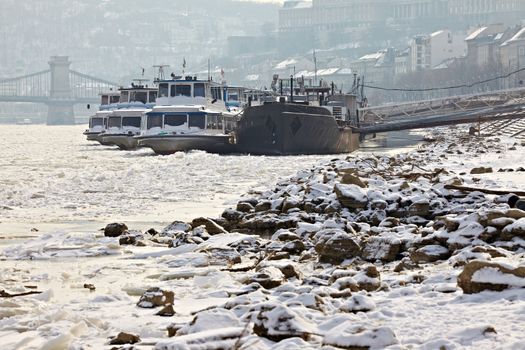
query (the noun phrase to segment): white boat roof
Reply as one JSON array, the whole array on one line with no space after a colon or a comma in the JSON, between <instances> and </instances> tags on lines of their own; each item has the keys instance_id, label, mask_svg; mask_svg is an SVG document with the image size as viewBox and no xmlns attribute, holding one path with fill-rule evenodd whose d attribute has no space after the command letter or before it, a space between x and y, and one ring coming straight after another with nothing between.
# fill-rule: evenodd
<instances>
[{"instance_id":1,"label":"white boat roof","mask_svg":"<svg viewBox=\"0 0 525 350\"><path fill-rule=\"evenodd\" d=\"M97 111L95 115L91 117L105 117L110 115L114 111Z\"/></svg>"},{"instance_id":2,"label":"white boat roof","mask_svg":"<svg viewBox=\"0 0 525 350\"><path fill-rule=\"evenodd\" d=\"M175 106L157 106L153 107L152 112L196 112L203 111L207 108L206 107L202 105L179 105Z\"/></svg>"},{"instance_id":3,"label":"white boat roof","mask_svg":"<svg viewBox=\"0 0 525 350\"><path fill-rule=\"evenodd\" d=\"M112 111L111 116L122 116L126 117L130 116L135 117L139 117L148 112L152 110L149 109L121 109Z\"/></svg>"}]
</instances>

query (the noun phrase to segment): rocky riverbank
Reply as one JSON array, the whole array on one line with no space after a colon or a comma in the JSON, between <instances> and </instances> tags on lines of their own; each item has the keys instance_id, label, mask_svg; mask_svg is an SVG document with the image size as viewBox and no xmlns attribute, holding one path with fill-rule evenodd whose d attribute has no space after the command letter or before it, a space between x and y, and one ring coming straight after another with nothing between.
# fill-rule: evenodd
<instances>
[{"instance_id":1,"label":"rocky riverbank","mask_svg":"<svg viewBox=\"0 0 525 350\"><path fill-rule=\"evenodd\" d=\"M107 302L120 304L119 313L127 323L111 322L95 331L90 323L82 336L69 336L67 346L89 346L89 340L104 335L113 337L104 342L108 348L125 349L152 347L159 350L184 349L451 349L467 347L488 348L522 346L523 334L513 326L522 323L525 304L525 211L509 206L512 192L523 196L525 177L525 146L508 139L471 137L464 128L439 130L429 137L429 142L412 152L393 156L354 155L335 159L299 172L293 177L281 181L272 189L247 195L218 218L197 218L190 222L177 221L159 231L140 232L131 230L124 224L109 224L103 236L92 237L90 248L82 250L84 255L121 254L148 267L148 279L119 290L127 296ZM1 256L7 259L32 258L54 258L53 250L30 248L46 246L44 237L40 244L33 242L6 249ZM58 247L79 241L77 237L59 241ZM15 321L17 316L1 318L0 325ZM89 285L96 294L96 280L91 278ZM190 313L187 303L196 303Z\"/></svg>"}]
</instances>

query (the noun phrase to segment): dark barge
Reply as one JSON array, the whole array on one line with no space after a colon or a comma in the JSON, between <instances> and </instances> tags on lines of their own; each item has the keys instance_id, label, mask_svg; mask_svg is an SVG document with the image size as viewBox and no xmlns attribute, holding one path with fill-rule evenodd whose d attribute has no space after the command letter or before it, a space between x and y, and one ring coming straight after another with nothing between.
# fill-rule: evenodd
<instances>
[{"instance_id":1,"label":"dark barge","mask_svg":"<svg viewBox=\"0 0 525 350\"><path fill-rule=\"evenodd\" d=\"M324 87L305 87L300 85L296 91L302 95L279 96L272 101L246 107L239 121L235 132L237 149L240 153L247 153L261 155L335 154L352 152L359 148L359 132L354 127L356 118L355 113L357 109L355 95L333 93L334 88Z\"/></svg>"}]
</instances>

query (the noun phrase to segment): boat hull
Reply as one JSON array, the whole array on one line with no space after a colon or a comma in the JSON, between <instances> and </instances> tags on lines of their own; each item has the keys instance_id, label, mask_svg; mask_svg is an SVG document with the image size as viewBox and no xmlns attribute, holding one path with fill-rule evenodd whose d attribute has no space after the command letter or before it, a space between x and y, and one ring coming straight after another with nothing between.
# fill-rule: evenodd
<instances>
[{"instance_id":1,"label":"boat hull","mask_svg":"<svg viewBox=\"0 0 525 350\"><path fill-rule=\"evenodd\" d=\"M165 135L143 136L137 137L139 146L148 147L152 149L157 154L165 155L180 152L184 152L192 150L201 150L210 153L217 153L222 154L233 153L236 151L236 147L230 141L231 137L227 135L201 135Z\"/></svg>"},{"instance_id":2,"label":"boat hull","mask_svg":"<svg viewBox=\"0 0 525 350\"><path fill-rule=\"evenodd\" d=\"M113 146L114 144L114 143L107 141L104 140L105 136L106 136L105 133L101 133L97 135L95 140L98 141L101 145L108 146Z\"/></svg>"},{"instance_id":3,"label":"boat hull","mask_svg":"<svg viewBox=\"0 0 525 350\"><path fill-rule=\"evenodd\" d=\"M101 133L99 132L84 132L84 136L85 135L87 140L90 141L98 141L97 138L97 136Z\"/></svg>"},{"instance_id":4,"label":"boat hull","mask_svg":"<svg viewBox=\"0 0 525 350\"><path fill-rule=\"evenodd\" d=\"M102 138L105 143L118 146L120 150L132 150L138 148L138 141L133 135L123 134L113 134L111 135L107 135Z\"/></svg>"},{"instance_id":5,"label":"boat hull","mask_svg":"<svg viewBox=\"0 0 525 350\"><path fill-rule=\"evenodd\" d=\"M267 155L329 154L346 153L352 152L359 148L359 134L354 132L349 126L341 126L327 109L321 107L283 103L272 103L259 106L247 107L237 126L236 135L238 151L244 153Z\"/></svg>"}]
</instances>

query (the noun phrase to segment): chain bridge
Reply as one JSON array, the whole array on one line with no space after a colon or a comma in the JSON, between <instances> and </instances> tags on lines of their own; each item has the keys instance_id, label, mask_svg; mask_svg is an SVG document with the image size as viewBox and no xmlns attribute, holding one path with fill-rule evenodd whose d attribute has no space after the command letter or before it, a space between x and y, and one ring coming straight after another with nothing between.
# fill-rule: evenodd
<instances>
[{"instance_id":1,"label":"chain bridge","mask_svg":"<svg viewBox=\"0 0 525 350\"><path fill-rule=\"evenodd\" d=\"M99 94L111 90L118 90L119 84L81 73L70 69L71 62L67 56L52 56L49 62L49 69L23 76L6 79L0 79L0 102L18 102L47 104L48 108L47 125L74 124L74 104L98 104L100 99Z\"/></svg>"}]
</instances>

